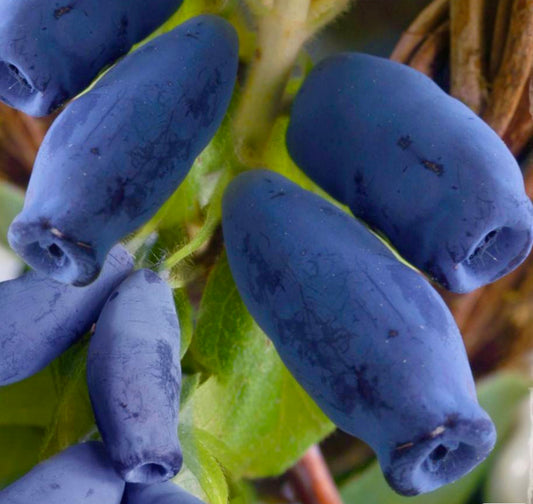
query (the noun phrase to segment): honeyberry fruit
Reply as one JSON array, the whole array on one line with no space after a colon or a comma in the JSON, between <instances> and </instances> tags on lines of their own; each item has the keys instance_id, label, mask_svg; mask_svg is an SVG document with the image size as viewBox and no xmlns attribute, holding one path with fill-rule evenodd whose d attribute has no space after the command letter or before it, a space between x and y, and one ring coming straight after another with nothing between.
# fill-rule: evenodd
<instances>
[{"instance_id":1,"label":"honeyberry fruit","mask_svg":"<svg viewBox=\"0 0 533 504\"><path fill-rule=\"evenodd\" d=\"M227 109L235 82L238 58L238 41L234 28L222 18L206 15L191 19L170 32L155 39L125 58L104 76L92 90L70 104L56 120L46 136L37 157L23 210L11 225L8 236L12 248L33 268L61 282L85 286L96 277L109 250L115 243L151 218L185 178L195 159L215 134Z\"/></svg>"},{"instance_id":2,"label":"honeyberry fruit","mask_svg":"<svg viewBox=\"0 0 533 504\"><path fill-rule=\"evenodd\" d=\"M517 267L530 252L533 239L533 208L525 192L523 178L516 160L496 133L467 107L441 90L431 79L411 68L389 60L357 53L345 53L328 58L316 66L306 80L293 105L287 137L287 145L291 155L301 169L335 198L348 205L354 214L385 235L405 258L447 289L460 293L467 292L494 281Z\"/></svg>"},{"instance_id":3,"label":"honeyberry fruit","mask_svg":"<svg viewBox=\"0 0 533 504\"><path fill-rule=\"evenodd\" d=\"M205 504L205 503L172 482L166 482L152 485L131 484L127 484L122 504Z\"/></svg>"},{"instance_id":4,"label":"honeyberry fruit","mask_svg":"<svg viewBox=\"0 0 533 504\"><path fill-rule=\"evenodd\" d=\"M110 293L129 274L133 267L132 257L122 246L118 245L111 251L97 280L88 287L75 287L57 282L35 272L31 271L16 279L0 283L0 295L3 301L0 307L0 317L2 324L0 331L0 386L10 384L26 378L41 370L87 332L96 320Z\"/></svg>"},{"instance_id":5,"label":"honeyberry fruit","mask_svg":"<svg viewBox=\"0 0 533 504\"><path fill-rule=\"evenodd\" d=\"M111 464L103 446L101 442L89 442L72 446L60 453L36 466L28 473L0 492L0 503L5 504L17 504L37 502L47 504L119 504L123 495L124 483L115 471Z\"/></svg>"},{"instance_id":6,"label":"honeyberry fruit","mask_svg":"<svg viewBox=\"0 0 533 504\"><path fill-rule=\"evenodd\" d=\"M34 116L42 116L48 114L87 87L102 69L130 50L133 44L142 40L166 20L181 4L183 0L127 0L79 0L75 1L41 0L3 0L0 5L0 100L13 107Z\"/></svg>"},{"instance_id":7,"label":"honeyberry fruit","mask_svg":"<svg viewBox=\"0 0 533 504\"><path fill-rule=\"evenodd\" d=\"M460 333L444 302L423 276L397 260L391 251L362 224L320 197L304 190L280 175L262 169L240 175L231 182L223 198L223 230L230 267L238 290L251 315L273 342L281 358L297 380L338 427L368 443L376 453L388 482L399 493L409 495L427 492L458 479L482 461L492 449L495 439L494 425L478 403L473 379Z\"/></svg>"},{"instance_id":8,"label":"honeyberry fruit","mask_svg":"<svg viewBox=\"0 0 533 504\"><path fill-rule=\"evenodd\" d=\"M151 483L168 480L178 472L182 463L182 455L178 437L178 416L181 380L180 353L180 330L172 293L168 285L150 270L139 270L126 279L110 296L99 317L94 335L90 343L87 367L87 381L96 421L104 442L117 471L126 481L136 483Z\"/></svg>"}]
</instances>

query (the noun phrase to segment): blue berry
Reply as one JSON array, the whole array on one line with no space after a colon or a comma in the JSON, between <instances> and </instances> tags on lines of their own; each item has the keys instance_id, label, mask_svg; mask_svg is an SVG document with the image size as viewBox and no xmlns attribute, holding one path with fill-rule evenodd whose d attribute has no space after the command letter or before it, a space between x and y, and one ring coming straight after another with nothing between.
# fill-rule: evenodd
<instances>
[{"instance_id":1,"label":"blue berry","mask_svg":"<svg viewBox=\"0 0 533 504\"><path fill-rule=\"evenodd\" d=\"M229 103L236 76L238 57L238 39L233 27L223 19L213 16L200 16L155 39L124 59L105 75L92 90L69 105L53 124L40 149L31 178L23 211L15 220L9 229L9 241L14 250L33 268L61 282L84 286L95 278L108 251L115 243L151 218L185 178L195 159L211 139L220 125Z\"/></svg>"},{"instance_id":2,"label":"blue berry","mask_svg":"<svg viewBox=\"0 0 533 504\"><path fill-rule=\"evenodd\" d=\"M368 443L376 453L384 473L392 487L401 494L410 495L431 491L462 476L483 460L491 450L495 441L494 425L477 401L473 379L460 333L447 307L424 277L397 260L388 248L359 222L316 195L306 191L279 175L268 171L256 170L239 175L229 186L223 199L223 230L229 263L238 289L252 316L274 343L282 359L297 380L338 427Z\"/></svg>"},{"instance_id":3,"label":"blue berry","mask_svg":"<svg viewBox=\"0 0 533 504\"><path fill-rule=\"evenodd\" d=\"M14 280L0 283L0 295L3 301L0 307L0 318L2 322L0 333L0 386L16 382L26 378L41 370L87 332L96 320L110 293L129 274L133 267L132 258L124 248L118 244L110 253L99 277L92 285L83 288L62 284L35 272L30 272Z\"/></svg>"},{"instance_id":4,"label":"blue berry","mask_svg":"<svg viewBox=\"0 0 533 504\"><path fill-rule=\"evenodd\" d=\"M96 441L72 446L55 456L39 464L24 476L0 492L0 503L5 504L27 504L31 503L56 504L119 504L123 495L124 483L113 468L106 454L102 444Z\"/></svg>"},{"instance_id":5,"label":"blue berry","mask_svg":"<svg viewBox=\"0 0 533 504\"><path fill-rule=\"evenodd\" d=\"M206 504L175 484L171 482L164 483L149 485L127 484L124 496L123 504Z\"/></svg>"},{"instance_id":6,"label":"blue berry","mask_svg":"<svg viewBox=\"0 0 533 504\"><path fill-rule=\"evenodd\" d=\"M96 420L105 445L118 472L127 482L150 483L164 481L174 476L181 468L182 456L177 434L181 378L180 355L180 331L171 288L154 273L149 270L139 270L126 279L110 296L98 320L95 333L90 343L87 367L87 378L90 396Z\"/></svg>"},{"instance_id":7,"label":"blue berry","mask_svg":"<svg viewBox=\"0 0 533 504\"><path fill-rule=\"evenodd\" d=\"M181 4L183 0L126 0L107 0L103 1L87 0L66 1L50 0L3 0L0 5L0 100L11 106L34 116L45 116L87 87L102 69L130 50L133 44L142 40L166 20Z\"/></svg>"},{"instance_id":8,"label":"blue berry","mask_svg":"<svg viewBox=\"0 0 533 504\"><path fill-rule=\"evenodd\" d=\"M294 103L286 142L291 155L300 168L334 197L349 206L355 215L383 233L406 259L443 286L455 292L467 292L494 281L517 267L530 252L533 240L533 212L517 162L502 141L491 128L462 103L449 96L426 76L406 66L384 59L356 53L346 53L329 58L318 65L307 78Z\"/></svg>"}]
</instances>

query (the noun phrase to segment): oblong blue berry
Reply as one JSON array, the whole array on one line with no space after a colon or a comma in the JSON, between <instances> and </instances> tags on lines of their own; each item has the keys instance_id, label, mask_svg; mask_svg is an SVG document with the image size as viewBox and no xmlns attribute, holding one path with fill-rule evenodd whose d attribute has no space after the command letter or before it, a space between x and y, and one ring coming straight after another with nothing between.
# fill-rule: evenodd
<instances>
[{"instance_id":1,"label":"oblong blue berry","mask_svg":"<svg viewBox=\"0 0 533 504\"><path fill-rule=\"evenodd\" d=\"M133 259L121 245L116 245L108 256L101 273L94 283L86 287L76 287L60 283L33 271L13 280L0 283L0 318L2 322L0 329L0 386L14 383L37 373L62 353L89 330L98 317L102 308L113 289L125 279L133 268Z\"/></svg>"},{"instance_id":2,"label":"oblong blue berry","mask_svg":"<svg viewBox=\"0 0 533 504\"><path fill-rule=\"evenodd\" d=\"M177 433L181 378L180 355L180 331L172 291L168 285L150 270L139 270L126 279L111 295L98 320L95 332L90 344L87 367L87 378L90 396L97 424L104 442L117 471L127 482L150 483L168 480L178 472L182 463L182 455Z\"/></svg>"},{"instance_id":3,"label":"oblong blue berry","mask_svg":"<svg viewBox=\"0 0 533 504\"><path fill-rule=\"evenodd\" d=\"M124 493L124 483L112 466L101 442L89 442L72 446L51 458L39 464L21 478L0 492L0 503L5 504L27 504L33 502L47 504L119 504Z\"/></svg>"},{"instance_id":4,"label":"oblong blue berry","mask_svg":"<svg viewBox=\"0 0 533 504\"><path fill-rule=\"evenodd\" d=\"M530 252L533 241L533 207L525 192L523 179L516 160L496 133L466 106L448 95L426 76L404 65L384 59L357 53L347 53L334 56L323 61L309 74L294 103L287 138L287 145L291 155L300 168L334 197L348 205L355 215L385 234L404 257L443 286L455 292L467 292L494 281L517 267Z\"/></svg>"},{"instance_id":5,"label":"oblong blue berry","mask_svg":"<svg viewBox=\"0 0 533 504\"><path fill-rule=\"evenodd\" d=\"M130 50L133 44L140 41L152 32L178 9L183 0L127 0L75 0L3 0L0 4L0 101L34 116L44 116L86 88L102 69Z\"/></svg>"},{"instance_id":6,"label":"oblong blue berry","mask_svg":"<svg viewBox=\"0 0 533 504\"><path fill-rule=\"evenodd\" d=\"M339 428L362 439L374 449L388 481L396 491L409 496L430 491L463 476L487 456L495 442L494 424L478 404L473 379L460 333L444 302L423 276L398 261L387 247L356 220L321 198L301 188L279 175L268 171L255 170L239 175L229 186L223 198L223 231L230 267L238 289L252 316L274 343L282 359L297 380Z\"/></svg>"},{"instance_id":7,"label":"oblong blue berry","mask_svg":"<svg viewBox=\"0 0 533 504\"><path fill-rule=\"evenodd\" d=\"M61 282L85 285L93 280L110 248L119 240L147 221L177 188L187 174L195 159L215 134L227 109L235 82L238 59L238 40L234 29L228 22L215 16L199 16L186 22L167 34L160 36L125 58L104 76L92 90L70 104L53 124L40 148L31 178L23 210L11 225L8 238L13 249L32 267Z\"/></svg>"},{"instance_id":8,"label":"oblong blue berry","mask_svg":"<svg viewBox=\"0 0 533 504\"><path fill-rule=\"evenodd\" d=\"M205 504L205 503L172 482L166 482L152 485L132 484L127 484L122 504Z\"/></svg>"}]
</instances>

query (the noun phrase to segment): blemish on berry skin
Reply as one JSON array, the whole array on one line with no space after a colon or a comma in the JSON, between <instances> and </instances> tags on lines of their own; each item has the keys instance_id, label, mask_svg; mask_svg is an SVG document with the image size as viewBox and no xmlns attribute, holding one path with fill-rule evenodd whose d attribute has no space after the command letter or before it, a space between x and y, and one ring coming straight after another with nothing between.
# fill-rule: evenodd
<instances>
[{"instance_id":1,"label":"blemish on berry skin","mask_svg":"<svg viewBox=\"0 0 533 504\"><path fill-rule=\"evenodd\" d=\"M277 192L277 193L270 197L270 199L273 199L285 196L285 194L286 194L284 190L281 190Z\"/></svg>"},{"instance_id":2,"label":"blemish on berry skin","mask_svg":"<svg viewBox=\"0 0 533 504\"><path fill-rule=\"evenodd\" d=\"M59 230L56 228L51 228L50 230L51 234L52 234L57 237L61 239L62 238L64 238L64 234Z\"/></svg>"},{"instance_id":3,"label":"blemish on berry skin","mask_svg":"<svg viewBox=\"0 0 533 504\"><path fill-rule=\"evenodd\" d=\"M444 169L443 165L433 161L427 160L422 160L421 162L422 166L428 170L434 173L438 176L440 176L444 173Z\"/></svg>"},{"instance_id":4,"label":"blemish on berry skin","mask_svg":"<svg viewBox=\"0 0 533 504\"><path fill-rule=\"evenodd\" d=\"M73 7L72 5L67 5L58 8L54 10L54 15L55 19L59 19L63 16L67 14L72 11Z\"/></svg>"},{"instance_id":5,"label":"blemish on berry skin","mask_svg":"<svg viewBox=\"0 0 533 504\"><path fill-rule=\"evenodd\" d=\"M403 444L402 444L398 446L395 448L397 451L401 451L406 449L411 448L413 447L415 443L413 442L408 442Z\"/></svg>"},{"instance_id":6,"label":"blemish on berry skin","mask_svg":"<svg viewBox=\"0 0 533 504\"><path fill-rule=\"evenodd\" d=\"M413 142L410 136L406 135L407 136L403 136L398 139L397 144L402 150L405 150L409 148Z\"/></svg>"},{"instance_id":7,"label":"blemish on berry skin","mask_svg":"<svg viewBox=\"0 0 533 504\"><path fill-rule=\"evenodd\" d=\"M387 339L395 338L395 337L399 336L399 331L395 329L390 329L388 332Z\"/></svg>"}]
</instances>

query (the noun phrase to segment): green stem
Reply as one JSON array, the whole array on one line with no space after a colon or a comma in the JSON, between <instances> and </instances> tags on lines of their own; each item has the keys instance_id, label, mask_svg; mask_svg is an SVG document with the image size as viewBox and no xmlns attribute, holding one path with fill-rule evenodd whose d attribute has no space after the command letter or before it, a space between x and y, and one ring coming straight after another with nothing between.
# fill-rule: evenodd
<instances>
[{"instance_id":1,"label":"green stem","mask_svg":"<svg viewBox=\"0 0 533 504\"><path fill-rule=\"evenodd\" d=\"M311 6L308 19L310 28L313 34L324 27L349 8L353 0L311 0Z\"/></svg>"},{"instance_id":2,"label":"green stem","mask_svg":"<svg viewBox=\"0 0 533 504\"><path fill-rule=\"evenodd\" d=\"M170 270L179 264L183 260L194 253L206 243L207 243L214 233L221 220L221 204L223 195L226 188L233 175L231 170L225 170L221 176L216 186L206 213L206 217L203 226L195 236L188 243L166 259L162 266L162 270Z\"/></svg>"},{"instance_id":3,"label":"green stem","mask_svg":"<svg viewBox=\"0 0 533 504\"><path fill-rule=\"evenodd\" d=\"M237 156L246 166L253 166L261 163L265 149L268 144L275 120L282 110L283 96L293 68L304 43L315 33L332 20L348 7L351 0L248 0L257 16L258 22L258 31L257 46L234 122L234 131Z\"/></svg>"},{"instance_id":4,"label":"green stem","mask_svg":"<svg viewBox=\"0 0 533 504\"><path fill-rule=\"evenodd\" d=\"M298 54L308 36L307 19L311 0L274 0L271 9L258 20L258 44L237 112L234 127L237 153L242 162L248 165L254 165L260 163L275 120L278 115L282 97Z\"/></svg>"}]
</instances>

